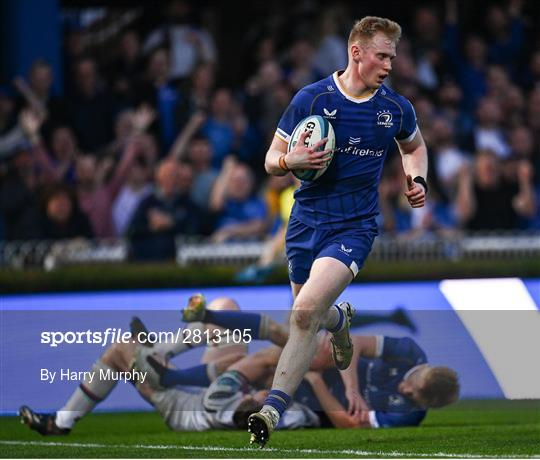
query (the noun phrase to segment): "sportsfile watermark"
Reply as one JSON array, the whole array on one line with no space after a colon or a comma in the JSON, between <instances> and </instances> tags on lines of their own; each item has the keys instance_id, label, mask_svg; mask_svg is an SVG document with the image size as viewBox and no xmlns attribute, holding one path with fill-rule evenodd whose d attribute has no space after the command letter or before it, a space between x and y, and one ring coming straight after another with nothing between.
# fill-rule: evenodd
<instances>
[{"instance_id":1,"label":"sportsfile watermark","mask_svg":"<svg viewBox=\"0 0 540 460\"><path fill-rule=\"evenodd\" d=\"M104 330L97 331L88 329L84 331L42 331L40 337L40 343L52 347L80 344L95 344L104 347L114 344L121 344L136 343L153 345L159 343L176 344L181 343L189 345L209 345L214 346L230 344L249 344L252 340L252 329L225 329L213 328L209 329L191 328L179 328L175 331L141 331L134 334L130 331L121 328L109 327Z\"/></svg>"}]
</instances>

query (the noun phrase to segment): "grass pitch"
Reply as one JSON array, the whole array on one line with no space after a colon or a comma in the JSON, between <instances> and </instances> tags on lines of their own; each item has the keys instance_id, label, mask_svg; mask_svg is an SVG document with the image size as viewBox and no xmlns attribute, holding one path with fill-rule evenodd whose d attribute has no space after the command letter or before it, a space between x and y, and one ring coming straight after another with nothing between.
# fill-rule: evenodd
<instances>
[{"instance_id":1,"label":"grass pitch","mask_svg":"<svg viewBox=\"0 0 540 460\"><path fill-rule=\"evenodd\" d=\"M421 427L377 430L303 430L274 433L266 449L248 447L249 434L243 432L221 431L198 433L174 433L169 431L156 413L114 413L92 414L80 421L68 437L43 437L20 424L17 417L0 417L0 457L52 458L59 457L82 458L96 457L115 458L177 457L190 458L339 458L375 457L482 458L540 457L540 401L465 401L445 409L431 411Z\"/></svg>"}]
</instances>

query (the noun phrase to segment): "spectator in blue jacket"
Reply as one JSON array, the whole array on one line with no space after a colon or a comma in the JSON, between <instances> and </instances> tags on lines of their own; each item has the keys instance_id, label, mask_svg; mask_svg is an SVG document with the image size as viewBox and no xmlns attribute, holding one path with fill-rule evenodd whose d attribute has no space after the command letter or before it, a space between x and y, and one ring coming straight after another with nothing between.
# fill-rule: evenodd
<instances>
[{"instance_id":1,"label":"spectator in blue jacket","mask_svg":"<svg viewBox=\"0 0 540 460\"><path fill-rule=\"evenodd\" d=\"M210 199L210 209L219 214L216 231L212 236L213 241L219 243L232 240L250 240L262 237L267 227L267 210L263 200L253 195L254 187L254 175L247 165L238 162L232 157L228 157L225 161L220 175L215 182Z\"/></svg>"}]
</instances>

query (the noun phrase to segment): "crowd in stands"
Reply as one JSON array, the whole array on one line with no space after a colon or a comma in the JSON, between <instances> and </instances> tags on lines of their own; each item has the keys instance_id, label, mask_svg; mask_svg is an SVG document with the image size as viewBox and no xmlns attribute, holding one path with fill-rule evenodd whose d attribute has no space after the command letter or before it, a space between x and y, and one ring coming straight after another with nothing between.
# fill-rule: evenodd
<instances>
[{"instance_id":1,"label":"crowd in stands","mask_svg":"<svg viewBox=\"0 0 540 460\"><path fill-rule=\"evenodd\" d=\"M9 240L126 237L131 243L132 258L140 260L173 258L175 235L202 235L218 242L269 238L280 226L279 194L295 184L290 178L275 181L264 174L264 157L280 116L297 90L347 65L347 33L356 15L341 2L321 9L310 30L284 40L278 27L262 27L251 57L251 72L240 84L226 85L219 80L220 67L229 65L220 58L220 36L196 20L197 3L175 0L168 2L164 21L146 32L132 26L117 34L106 57L82 39L84 30L65 30L64 42L63 95L51 90L55 77L50 63L37 58L27 74L0 88L0 240ZM485 11L483 24L464 28L459 4L453 0L434 6L416 6L406 24L388 84L413 102L430 157L428 206L411 211L403 194L406 184L397 150L388 156L380 188L380 232L405 237L472 231L540 229L540 33L520 0L491 4ZM258 18L262 26L272 16Z\"/></svg>"}]
</instances>

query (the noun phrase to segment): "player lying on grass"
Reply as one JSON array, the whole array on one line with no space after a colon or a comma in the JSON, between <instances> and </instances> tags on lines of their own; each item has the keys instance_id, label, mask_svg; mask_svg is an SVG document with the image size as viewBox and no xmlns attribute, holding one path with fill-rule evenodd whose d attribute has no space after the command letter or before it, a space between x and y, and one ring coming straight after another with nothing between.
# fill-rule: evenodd
<instances>
[{"instance_id":1,"label":"player lying on grass","mask_svg":"<svg viewBox=\"0 0 540 460\"><path fill-rule=\"evenodd\" d=\"M327 371L325 378L338 401L330 399L326 383L317 382L314 395L303 383L296 395L297 400L308 402L312 408L325 414L320 422L306 407L294 405L279 426L290 427L323 425L341 427L398 426L419 424L425 414L412 404L403 404L407 397L427 406L443 405L452 400L451 389L441 386L441 369L418 366L408 372L402 383L395 372L399 367L401 372L425 361L425 355L411 339L383 339L357 336L353 338L358 350L354 357L374 357L383 342L382 362L392 360L394 368L389 370L389 375L394 375L395 379L376 393L372 387L367 387L362 392L370 405L362 401L362 409L358 410L349 402L361 397L353 390L344 390L336 371ZM211 428L242 427L247 413L239 409L234 425L225 425L218 415L207 417L208 406L201 405L201 393L195 395L172 389L164 391L162 386L187 385L209 386L207 402L215 399L212 394L227 395L223 387L237 388L247 381L253 382L272 375L281 351L278 346L263 350L235 364L228 365L243 356L231 348L222 348L222 356L209 364L184 370L173 370L163 366L160 359L152 355L171 357L189 348L183 344L169 344L148 348L139 347L137 368L149 368L144 361L145 356L159 372L159 377L150 377L147 384L135 384L142 396L155 406L172 430L205 430ZM67 434L76 421L94 408L96 404L107 397L117 383L113 381L83 382L63 408L56 415L40 415L23 406L21 411L22 420L41 434ZM249 326L255 339L266 338L281 346L287 339L287 329L262 314L212 311L218 309L237 309L236 303L230 299L217 299L204 309L204 298L195 296L195 302L190 302L193 308L184 310L184 319L191 320L203 319L224 327ZM94 365L93 369L132 370L135 345L114 345ZM326 335L312 364L312 370L322 371L332 367L330 343ZM237 374L211 384L210 380L228 367ZM367 378L377 381L385 377L384 365L379 365ZM454 371L447 370L451 386L453 378L455 394L457 398L457 384ZM389 405L394 407L396 413L380 409L385 396ZM201 412L201 417L181 415L186 411ZM306 378L311 383L316 382L317 374L311 372ZM374 365L362 362L359 369L372 369ZM228 404L229 398L217 400L218 405ZM256 404L246 397L243 407ZM349 411L345 411L338 403L349 405ZM203 327L202 323L192 323L192 327ZM242 394L235 394L234 404Z\"/></svg>"},{"instance_id":2,"label":"player lying on grass","mask_svg":"<svg viewBox=\"0 0 540 460\"><path fill-rule=\"evenodd\" d=\"M147 363L146 358L151 354L159 360L181 353L200 344L194 343L189 346L183 344L162 344L158 347L146 347L136 343L111 345L93 366L92 371L99 375L99 370L127 372L134 369L149 373L144 382L132 382L140 395L152 405L163 418L170 429L176 431L203 431L211 429L247 429L247 418L253 411L261 408L268 391L257 391L249 384L261 375L265 375L267 368L264 360L259 360L258 364L243 360L244 355L235 351L229 352L223 349L222 355L210 363L177 372L175 378L178 386L174 388L165 388L159 384L159 377ZM38 414L25 405L20 408L21 420L32 429L44 435L64 435L69 433L77 421L92 410L100 402L107 398L116 385L118 381L86 378L78 387L64 406L55 414ZM293 405L283 418L280 427L289 428L317 426L318 418L310 409L298 403ZM237 305L229 299L222 298L214 301L210 306L232 308ZM198 391L184 391L181 385L188 386L197 385L205 387ZM144 327L140 321L135 321L131 326L139 330Z\"/></svg>"},{"instance_id":3,"label":"player lying on grass","mask_svg":"<svg viewBox=\"0 0 540 460\"><path fill-rule=\"evenodd\" d=\"M425 416L427 408L442 407L457 400L459 393L459 384L456 372L446 367L433 367L428 364L426 354L415 341L409 338L397 338L377 336L353 336L354 352L351 366L347 370L338 372L333 366L331 336L327 334L320 338L318 348L310 367L312 371L305 377L311 388L304 382L294 396L294 400L303 402L316 411L324 412L333 427L383 427L419 425ZM204 301L188 306L183 312L183 320L188 321L210 322L225 328L243 328L254 330L253 339L265 338L282 347L288 339L288 329L265 315L244 312L208 311L204 309ZM250 358L256 363L257 359L279 359L279 348L277 352L270 354L255 354ZM174 384L176 370L167 370L163 375L168 383ZM265 331L265 337L259 337L258 331ZM266 362L267 367L276 363Z\"/></svg>"}]
</instances>

